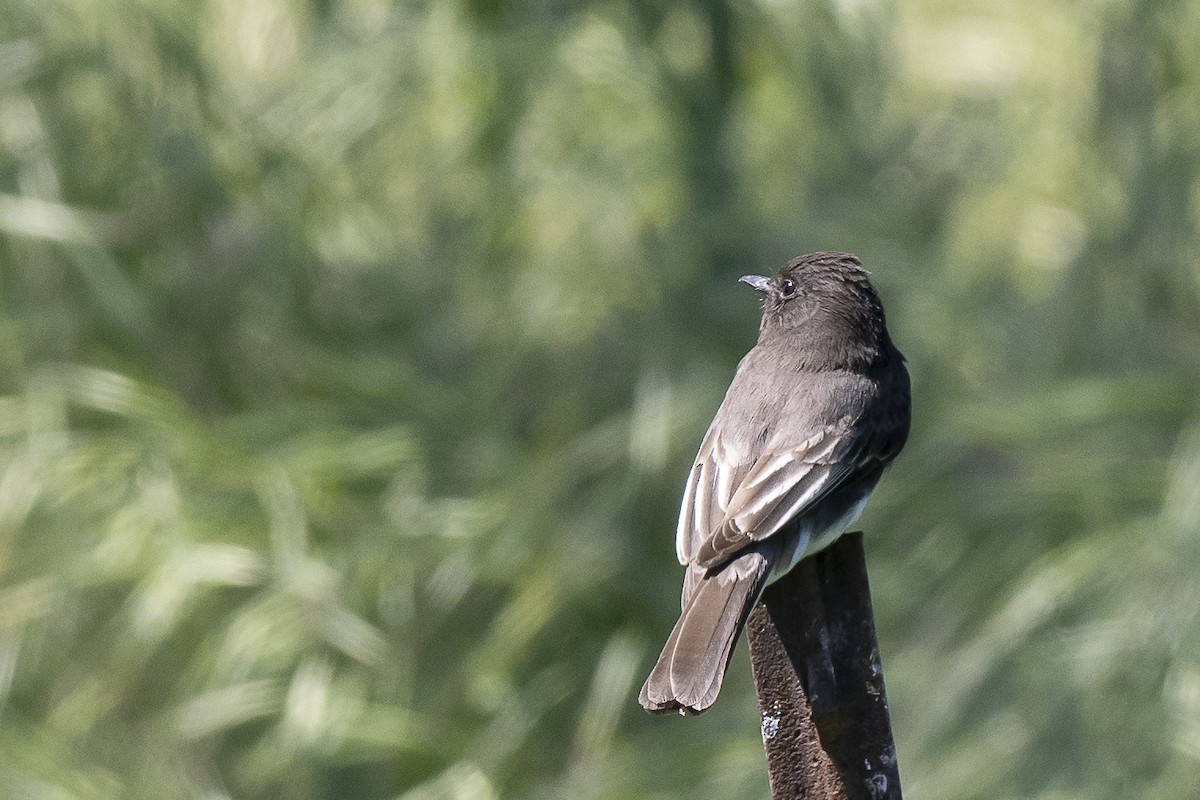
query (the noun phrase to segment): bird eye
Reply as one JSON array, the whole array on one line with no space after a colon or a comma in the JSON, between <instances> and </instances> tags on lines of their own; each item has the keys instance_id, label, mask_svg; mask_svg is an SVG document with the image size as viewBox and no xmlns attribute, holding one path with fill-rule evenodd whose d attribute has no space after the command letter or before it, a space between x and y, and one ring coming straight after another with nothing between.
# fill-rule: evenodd
<instances>
[{"instance_id":1,"label":"bird eye","mask_svg":"<svg viewBox=\"0 0 1200 800\"><path fill-rule=\"evenodd\" d=\"M785 279L780 286L780 294L784 299L789 298L795 295L797 290L796 283L790 279Z\"/></svg>"}]
</instances>

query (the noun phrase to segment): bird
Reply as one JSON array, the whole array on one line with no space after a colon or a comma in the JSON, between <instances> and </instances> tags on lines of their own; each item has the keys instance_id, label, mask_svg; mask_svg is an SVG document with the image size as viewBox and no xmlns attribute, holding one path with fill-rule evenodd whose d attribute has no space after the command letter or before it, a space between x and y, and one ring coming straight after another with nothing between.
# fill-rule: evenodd
<instances>
[{"instance_id":1,"label":"bird","mask_svg":"<svg viewBox=\"0 0 1200 800\"><path fill-rule=\"evenodd\" d=\"M792 259L773 276L746 275L739 279L763 294L758 341L740 362L726 394L701 443L684 488L676 535L676 555L685 569L679 617L639 694L639 703L650 713L700 714L717 699L734 648L749 615L768 584L788 573L800 560L830 545L854 523L883 473L907 442L911 416L910 381L904 357L890 339L882 303L858 257L848 253L814 252Z\"/></svg>"}]
</instances>

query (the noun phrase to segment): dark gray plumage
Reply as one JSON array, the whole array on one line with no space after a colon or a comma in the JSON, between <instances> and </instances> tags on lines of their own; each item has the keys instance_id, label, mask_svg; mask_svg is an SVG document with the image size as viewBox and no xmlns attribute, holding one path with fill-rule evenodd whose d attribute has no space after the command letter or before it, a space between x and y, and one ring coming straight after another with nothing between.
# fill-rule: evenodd
<instances>
[{"instance_id":1,"label":"dark gray plumage","mask_svg":"<svg viewBox=\"0 0 1200 800\"><path fill-rule=\"evenodd\" d=\"M907 441L910 417L910 386L903 358L888 336L882 305L858 259L850 254L818 252L795 258L774 277L747 276L741 279L765 294L758 342L742 360L698 452L685 488L676 539L678 559L686 568L679 619L641 691L640 702L650 712L700 713L711 705L718 694L731 653L748 616L767 584L788 572L800 559L829 545L854 522L883 471Z\"/></svg>"}]
</instances>

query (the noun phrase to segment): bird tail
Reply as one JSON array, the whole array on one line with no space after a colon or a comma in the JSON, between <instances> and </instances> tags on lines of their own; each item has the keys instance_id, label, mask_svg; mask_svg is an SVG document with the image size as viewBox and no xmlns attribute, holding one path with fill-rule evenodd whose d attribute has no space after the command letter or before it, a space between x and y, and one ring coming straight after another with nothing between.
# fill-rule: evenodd
<instances>
[{"instance_id":1,"label":"bird tail","mask_svg":"<svg viewBox=\"0 0 1200 800\"><path fill-rule=\"evenodd\" d=\"M733 560L716 572L699 578L657 662L641 690L639 701L646 710L655 713L699 714L711 706L719 693L732 651L751 611L765 588L770 566L767 556L753 551Z\"/></svg>"}]
</instances>

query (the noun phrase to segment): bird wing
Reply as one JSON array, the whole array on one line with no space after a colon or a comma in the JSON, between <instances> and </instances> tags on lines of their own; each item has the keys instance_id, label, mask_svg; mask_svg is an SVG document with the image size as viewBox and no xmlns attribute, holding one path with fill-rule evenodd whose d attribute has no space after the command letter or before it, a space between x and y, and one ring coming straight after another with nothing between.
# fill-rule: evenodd
<instances>
[{"instance_id":1,"label":"bird wing","mask_svg":"<svg viewBox=\"0 0 1200 800\"><path fill-rule=\"evenodd\" d=\"M676 536L679 563L710 569L727 561L738 551L779 531L791 520L806 513L848 481L879 470L897 454L907 438L909 413L907 375L877 386L874 379L853 375L823 376L820 382L841 381L838 391L812 385L816 379L794 382L777 407L765 408L761 396L736 385L745 372L740 364L738 373L699 450L685 486ZM759 420L760 429L748 426L745 420ZM795 423L807 418L807 428Z\"/></svg>"},{"instance_id":2,"label":"bird wing","mask_svg":"<svg viewBox=\"0 0 1200 800\"><path fill-rule=\"evenodd\" d=\"M676 540L677 556L681 564L688 564L716 526L722 522L736 486L753 464L738 464L730 451L725 447L719 432L715 426L709 429L702 443L686 483L679 517Z\"/></svg>"},{"instance_id":3,"label":"bird wing","mask_svg":"<svg viewBox=\"0 0 1200 800\"><path fill-rule=\"evenodd\" d=\"M722 445L720 431L709 431L686 484L677 533L677 554L682 564L695 563L704 569L720 565L748 545L771 536L796 517L805 513L852 477L877 468L891 459L895 449L872 437L857 436L853 419L844 419L810 435L787 451L765 452L753 463L741 464L728 457L730 450Z\"/></svg>"},{"instance_id":4,"label":"bird wing","mask_svg":"<svg viewBox=\"0 0 1200 800\"><path fill-rule=\"evenodd\" d=\"M682 564L691 563L700 552L714 549L724 553L771 535L793 517L834 489L859 466L857 459L845 458L847 437L844 431L831 427L813 434L786 452L764 454L756 461L740 464L723 442L720 431L710 431L703 443L685 488L676 539L678 558Z\"/></svg>"},{"instance_id":5,"label":"bird wing","mask_svg":"<svg viewBox=\"0 0 1200 800\"><path fill-rule=\"evenodd\" d=\"M803 514L837 489L849 478L866 470L874 459L863 454L846 452L853 437L830 428L806 441L803 447L780 453L767 454L748 472L731 499L724 516L696 552L695 559L698 565L706 568L719 565L753 542L763 540L776 533L794 518Z\"/></svg>"}]
</instances>

